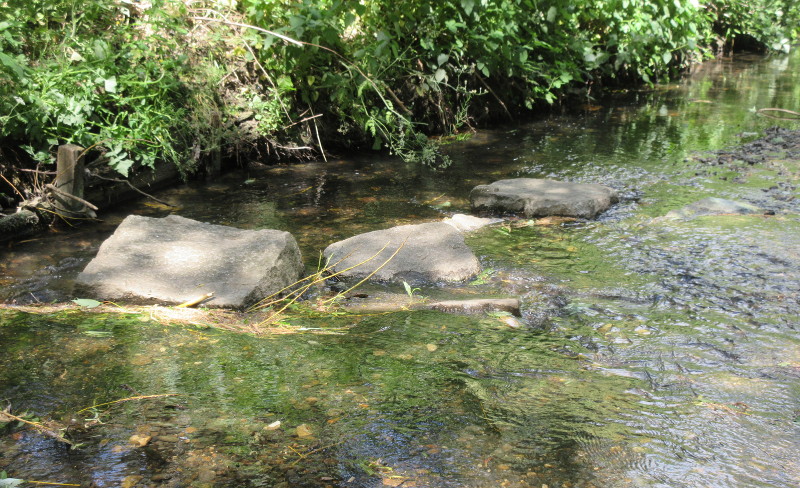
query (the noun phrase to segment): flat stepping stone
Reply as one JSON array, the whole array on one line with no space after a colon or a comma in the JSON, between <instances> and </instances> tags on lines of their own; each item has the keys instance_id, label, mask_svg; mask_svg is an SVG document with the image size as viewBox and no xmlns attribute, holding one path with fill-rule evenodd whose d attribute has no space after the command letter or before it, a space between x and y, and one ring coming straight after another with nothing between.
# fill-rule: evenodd
<instances>
[{"instance_id":1,"label":"flat stepping stone","mask_svg":"<svg viewBox=\"0 0 800 488\"><path fill-rule=\"evenodd\" d=\"M405 225L358 235L330 245L322 252L333 272L341 272L337 277L360 279L369 276L371 280L399 282L459 282L472 278L480 272L480 264L473 252L466 246L463 235L451 225L440 222L412 225Z\"/></svg>"},{"instance_id":2,"label":"flat stepping stone","mask_svg":"<svg viewBox=\"0 0 800 488\"><path fill-rule=\"evenodd\" d=\"M493 213L521 215L528 218L554 216L574 217L588 219L593 218L619 200L617 192L613 189L599 184L589 184L573 183L544 179L519 178L502 180L486 185L475 186L470 194L472 209L476 211L487 211Z\"/></svg>"},{"instance_id":3,"label":"flat stepping stone","mask_svg":"<svg viewBox=\"0 0 800 488\"><path fill-rule=\"evenodd\" d=\"M97 255L77 278L77 283L95 298L107 300L123 299L151 303L184 303L209 293L214 295L204 306L241 308L247 307L297 281L304 270L299 249L294 237L287 232L275 230L245 230L200 222L174 215L163 218L153 218L131 215L122 222L112 236L103 242Z\"/></svg>"}]
</instances>

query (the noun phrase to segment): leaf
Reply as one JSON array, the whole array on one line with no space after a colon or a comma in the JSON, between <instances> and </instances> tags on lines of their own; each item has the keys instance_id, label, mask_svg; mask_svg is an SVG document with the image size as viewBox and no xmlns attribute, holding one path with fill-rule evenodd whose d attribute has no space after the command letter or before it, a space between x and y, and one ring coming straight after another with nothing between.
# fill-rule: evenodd
<instances>
[{"instance_id":1,"label":"leaf","mask_svg":"<svg viewBox=\"0 0 800 488\"><path fill-rule=\"evenodd\" d=\"M446 71L444 69L440 68L435 72L435 73L434 77L436 81L441 83L442 81L446 81L447 77Z\"/></svg>"},{"instance_id":2,"label":"leaf","mask_svg":"<svg viewBox=\"0 0 800 488\"><path fill-rule=\"evenodd\" d=\"M124 152L117 157L113 159L107 164L119 173L127 177L130 169L134 163L133 159L129 158L127 154Z\"/></svg>"},{"instance_id":3,"label":"leaf","mask_svg":"<svg viewBox=\"0 0 800 488\"><path fill-rule=\"evenodd\" d=\"M555 20L557 13L557 9L555 6L551 6L547 13L547 16L546 20L551 23Z\"/></svg>"},{"instance_id":4,"label":"leaf","mask_svg":"<svg viewBox=\"0 0 800 488\"><path fill-rule=\"evenodd\" d=\"M472 12L475 4L475 0L461 0L461 5L467 15L470 15Z\"/></svg>"},{"instance_id":5,"label":"leaf","mask_svg":"<svg viewBox=\"0 0 800 488\"><path fill-rule=\"evenodd\" d=\"M412 295L412 289L410 285L406 282L404 280L403 285L407 294L410 296Z\"/></svg>"},{"instance_id":6,"label":"leaf","mask_svg":"<svg viewBox=\"0 0 800 488\"><path fill-rule=\"evenodd\" d=\"M22 78L24 75L24 68L17 60L12 57L0 52L0 63L1 63L12 70L16 74L18 78Z\"/></svg>"},{"instance_id":7,"label":"leaf","mask_svg":"<svg viewBox=\"0 0 800 488\"><path fill-rule=\"evenodd\" d=\"M75 299L71 301L82 307L89 308L94 308L102 304L103 303L96 300L90 299Z\"/></svg>"},{"instance_id":8,"label":"leaf","mask_svg":"<svg viewBox=\"0 0 800 488\"><path fill-rule=\"evenodd\" d=\"M438 55L437 60L437 66L441 66L449 60L449 55L445 53L443 53Z\"/></svg>"},{"instance_id":9,"label":"leaf","mask_svg":"<svg viewBox=\"0 0 800 488\"><path fill-rule=\"evenodd\" d=\"M104 87L106 92L111 93L116 93L117 87L117 83L116 78L112 76L112 77L109 78L104 80Z\"/></svg>"}]
</instances>

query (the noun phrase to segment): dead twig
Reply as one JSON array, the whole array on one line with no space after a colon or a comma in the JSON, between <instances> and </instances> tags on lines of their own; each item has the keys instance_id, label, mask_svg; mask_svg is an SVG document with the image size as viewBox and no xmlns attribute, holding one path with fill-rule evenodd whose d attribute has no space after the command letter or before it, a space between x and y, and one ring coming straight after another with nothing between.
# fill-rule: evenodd
<instances>
[{"instance_id":1,"label":"dead twig","mask_svg":"<svg viewBox=\"0 0 800 488\"><path fill-rule=\"evenodd\" d=\"M385 261L360 281L345 291L338 294L334 297L325 302L327 303L333 301L339 297L344 296L365 282L386 265L397 255L407 242L408 238L408 236L398 247L390 257ZM389 243L387 243L375 256L371 257L368 261L375 257L387 247ZM347 269L350 269L359 266L367 262L366 261Z\"/></svg>"},{"instance_id":2,"label":"dead twig","mask_svg":"<svg viewBox=\"0 0 800 488\"><path fill-rule=\"evenodd\" d=\"M6 177L1 174L0 173L0 178L1 178L18 194L21 198L25 199L25 196L9 181Z\"/></svg>"},{"instance_id":3,"label":"dead twig","mask_svg":"<svg viewBox=\"0 0 800 488\"><path fill-rule=\"evenodd\" d=\"M141 194L146 197L151 199L159 203L167 206L173 208L176 206L169 203L159 199L143 191L136 187L127 180L123 179L113 178L104 177L94 173L92 173L92 176L102 180L107 181L119 183L124 183L128 185L131 189Z\"/></svg>"},{"instance_id":4,"label":"dead twig","mask_svg":"<svg viewBox=\"0 0 800 488\"><path fill-rule=\"evenodd\" d=\"M25 480L25 483L41 485L58 486L82 486L79 484L64 483L52 482L45 482L39 481Z\"/></svg>"},{"instance_id":5,"label":"dead twig","mask_svg":"<svg viewBox=\"0 0 800 488\"><path fill-rule=\"evenodd\" d=\"M800 120L800 112L785 109L777 108L764 108L756 110L758 114L767 117L780 120ZM777 112L786 113L792 115L792 117L782 117L770 114L769 112Z\"/></svg>"},{"instance_id":6,"label":"dead twig","mask_svg":"<svg viewBox=\"0 0 800 488\"><path fill-rule=\"evenodd\" d=\"M510 120L513 120L513 117L503 101L493 90L479 73L475 72L476 76L481 83L487 90L498 102L501 106L507 115Z\"/></svg>"},{"instance_id":7,"label":"dead twig","mask_svg":"<svg viewBox=\"0 0 800 488\"><path fill-rule=\"evenodd\" d=\"M30 421L10 413L10 407L0 412L0 422L9 422L16 421L32 427L37 431L55 440L69 445L74 447L74 443L65 438L63 434L41 423Z\"/></svg>"},{"instance_id":8,"label":"dead twig","mask_svg":"<svg viewBox=\"0 0 800 488\"><path fill-rule=\"evenodd\" d=\"M47 171L35 169L13 167L11 168L15 171L28 172L32 173L48 175L57 175L60 174L56 171Z\"/></svg>"},{"instance_id":9,"label":"dead twig","mask_svg":"<svg viewBox=\"0 0 800 488\"><path fill-rule=\"evenodd\" d=\"M46 184L45 187L48 190L58 195L72 200L82 204L88 208L95 211L99 210L99 208L86 200L76 196L63 191L51 184Z\"/></svg>"},{"instance_id":10,"label":"dead twig","mask_svg":"<svg viewBox=\"0 0 800 488\"><path fill-rule=\"evenodd\" d=\"M109 402L102 403L93 405L80 410L76 413L81 413L99 407L120 403L129 401L158 398L173 396L179 396L179 394L158 394L154 395L144 395L125 398Z\"/></svg>"},{"instance_id":11,"label":"dead twig","mask_svg":"<svg viewBox=\"0 0 800 488\"><path fill-rule=\"evenodd\" d=\"M187 308L196 306L209 299L213 298L214 294L212 293L208 293L206 294L191 300L187 301L176 306L176 308Z\"/></svg>"}]
</instances>

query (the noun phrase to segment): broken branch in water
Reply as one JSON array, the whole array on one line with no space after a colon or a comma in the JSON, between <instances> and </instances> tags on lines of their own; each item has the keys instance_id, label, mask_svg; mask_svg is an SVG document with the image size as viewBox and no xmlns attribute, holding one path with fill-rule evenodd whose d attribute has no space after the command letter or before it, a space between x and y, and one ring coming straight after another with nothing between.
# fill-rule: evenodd
<instances>
[{"instance_id":1,"label":"broken branch in water","mask_svg":"<svg viewBox=\"0 0 800 488\"><path fill-rule=\"evenodd\" d=\"M785 109L777 108L762 108L757 110L757 114L771 118L781 120L800 120L800 113L795 111ZM788 114L793 117L782 117L775 115L770 114L769 112L779 112Z\"/></svg>"},{"instance_id":2,"label":"broken branch in water","mask_svg":"<svg viewBox=\"0 0 800 488\"><path fill-rule=\"evenodd\" d=\"M66 439L62 433L41 423L30 421L10 413L10 407L8 407L4 410L0 411L0 422L9 422L16 421L32 427L40 433L52 438L57 441L73 446L74 446L73 442Z\"/></svg>"},{"instance_id":3,"label":"broken branch in water","mask_svg":"<svg viewBox=\"0 0 800 488\"><path fill-rule=\"evenodd\" d=\"M93 405L80 410L75 413L80 413L99 407L104 406L130 401L156 398L172 396L177 396L180 394L158 394L154 395L144 395L125 398L109 402L98 404Z\"/></svg>"},{"instance_id":4,"label":"broken branch in water","mask_svg":"<svg viewBox=\"0 0 800 488\"><path fill-rule=\"evenodd\" d=\"M51 482L35 481L29 480L25 480L24 479L25 483L40 485L57 486L76 486L78 487L82 485L78 484L65 483Z\"/></svg>"},{"instance_id":5,"label":"broken branch in water","mask_svg":"<svg viewBox=\"0 0 800 488\"><path fill-rule=\"evenodd\" d=\"M115 178L104 177L94 173L92 173L92 176L101 180L125 184L133 190L141 194L146 197L151 199L161 204L169 207L173 208L176 206L169 203L159 199L145 192L138 188L129 181L125 179L121 179Z\"/></svg>"},{"instance_id":6,"label":"broken branch in water","mask_svg":"<svg viewBox=\"0 0 800 488\"><path fill-rule=\"evenodd\" d=\"M176 308L187 308L196 306L209 299L213 298L214 294L212 293L208 293L191 300L187 301L176 306Z\"/></svg>"}]
</instances>

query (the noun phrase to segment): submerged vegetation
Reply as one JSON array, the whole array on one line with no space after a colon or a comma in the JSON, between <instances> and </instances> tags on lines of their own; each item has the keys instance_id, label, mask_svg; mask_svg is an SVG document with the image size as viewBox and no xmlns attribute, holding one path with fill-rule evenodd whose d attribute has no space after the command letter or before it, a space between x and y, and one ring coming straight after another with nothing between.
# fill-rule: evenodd
<instances>
[{"instance_id":1,"label":"submerged vegetation","mask_svg":"<svg viewBox=\"0 0 800 488\"><path fill-rule=\"evenodd\" d=\"M800 32L800 6L790 0L695 0L687 2L668 0L462 0L450 2L389 1L287 0L105 2L86 0L12 0L0 3L0 134L3 144L0 172L6 180L2 193L15 197L13 185L26 189L29 175L14 169L50 164L57 144L74 143L92 149L92 160L121 174L163 161L176 165L185 177L225 158L259 155L265 159L325 155L326 147L387 147L404 158L432 165L447 165L428 136L457 132L492 119L515 116L573 95L591 96L606 85L656 82L676 75L687 66L731 46L741 38L768 50L787 51Z\"/></svg>"}]
</instances>

